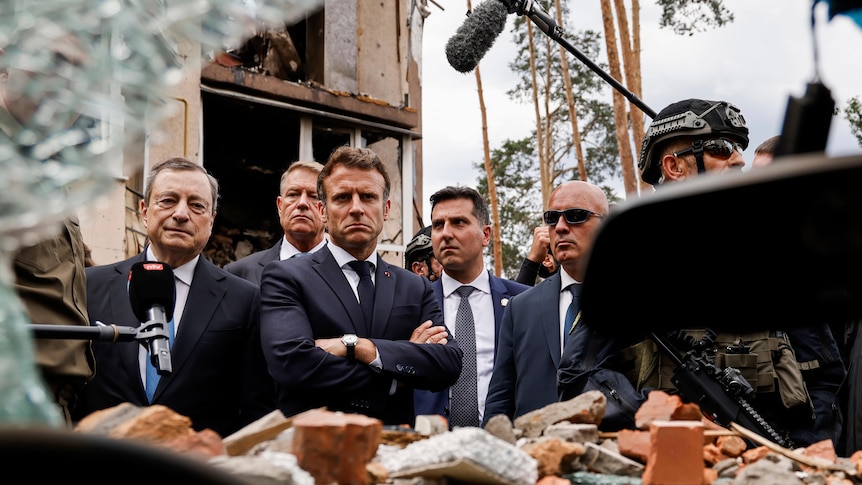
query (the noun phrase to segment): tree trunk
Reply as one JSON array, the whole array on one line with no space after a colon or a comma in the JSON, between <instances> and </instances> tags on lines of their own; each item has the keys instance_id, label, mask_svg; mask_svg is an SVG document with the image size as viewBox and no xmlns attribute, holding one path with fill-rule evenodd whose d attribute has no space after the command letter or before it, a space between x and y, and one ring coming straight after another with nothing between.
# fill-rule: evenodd
<instances>
[{"instance_id":1,"label":"tree trunk","mask_svg":"<svg viewBox=\"0 0 862 485\"><path fill-rule=\"evenodd\" d=\"M629 134L626 105L624 96L616 90L613 90L613 102L615 125L625 191L627 195L632 194L636 197L638 193L638 177L634 169L632 150ZM607 52L611 76L618 81L623 80L620 64L620 56L617 47L613 16L609 0L600 0L602 13Z\"/></svg>"},{"instance_id":2,"label":"tree trunk","mask_svg":"<svg viewBox=\"0 0 862 485\"><path fill-rule=\"evenodd\" d=\"M532 84L533 99L536 122L536 131L537 153L539 160L540 176L542 199L542 208L547 207L551 189L551 177L550 162L546 157L544 132L542 124L542 119L540 110L536 67L535 58L535 51L533 43L533 37L532 24L529 22L525 22L528 34L528 42L530 57L530 65Z\"/></svg>"},{"instance_id":3,"label":"tree trunk","mask_svg":"<svg viewBox=\"0 0 862 485\"><path fill-rule=\"evenodd\" d=\"M632 19L631 26L629 26L624 0L614 0L620 35L623 65L627 87L636 96L642 99L642 84L640 56L639 0L632 0ZM645 131L644 114L635 104L629 103L631 126L631 134L634 147L635 162L632 166L636 167ZM647 188L651 189L651 185L640 181L638 170L634 169L635 175L641 194Z\"/></svg>"},{"instance_id":4,"label":"tree trunk","mask_svg":"<svg viewBox=\"0 0 862 485\"><path fill-rule=\"evenodd\" d=\"M502 248L501 225L499 214L499 207L493 166L491 161L488 135L487 114L484 98L480 70L478 64L474 70L477 86L477 90L480 108L482 127L482 133L484 164L487 180L489 201L491 212L491 216L493 247L494 272L496 276L500 277L502 273ZM467 0L467 5L468 11L472 11L471 1Z\"/></svg>"},{"instance_id":5,"label":"tree trunk","mask_svg":"<svg viewBox=\"0 0 862 485\"><path fill-rule=\"evenodd\" d=\"M580 180L587 181L587 176L581 138L575 106L570 73L569 74L568 52L561 44L559 48L561 63L562 73L565 85L567 103L570 115L570 120L572 128L572 141L577 162L578 173ZM563 31L562 9L560 0L555 0L555 14L557 23ZM548 209L544 205L542 209Z\"/></svg>"}]
</instances>

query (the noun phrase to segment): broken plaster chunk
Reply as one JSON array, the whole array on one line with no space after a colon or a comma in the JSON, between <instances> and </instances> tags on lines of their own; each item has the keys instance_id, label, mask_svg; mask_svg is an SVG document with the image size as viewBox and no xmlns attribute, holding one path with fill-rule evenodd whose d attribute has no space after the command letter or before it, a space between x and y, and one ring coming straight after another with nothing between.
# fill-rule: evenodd
<instances>
[{"instance_id":1,"label":"broken plaster chunk","mask_svg":"<svg viewBox=\"0 0 862 485\"><path fill-rule=\"evenodd\" d=\"M412 476L435 477L443 476L467 482L475 481L478 475L482 477L482 483L495 483L517 485L534 485L538 479L537 462L525 452L479 428L465 427L410 444L403 449L392 452L377 454L380 462L394 478Z\"/></svg>"}]
</instances>

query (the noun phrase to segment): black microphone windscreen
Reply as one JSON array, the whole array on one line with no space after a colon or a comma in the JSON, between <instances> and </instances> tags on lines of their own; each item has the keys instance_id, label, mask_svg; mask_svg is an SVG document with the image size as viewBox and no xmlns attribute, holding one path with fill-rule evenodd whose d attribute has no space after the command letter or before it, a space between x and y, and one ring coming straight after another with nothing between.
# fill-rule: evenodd
<instances>
[{"instance_id":1,"label":"black microphone windscreen","mask_svg":"<svg viewBox=\"0 0 862 485\"><path fill-rule=\"evenodd\" d=\"M138 262L133 265L129 273L128 292L132 308L137 318L142 322L147 321L147 312L155 305L160 305L164 307L167 319L170 320L173 316L176 289L173 271L169 265L159 262Z\"/></svg>"},{"instance_id":2,"label":"black microphone windscreen","mask_svg":"<svg viewBox=\"0 0 862 485\"><path fill-rule=\"evenodd\" d=\"M508 12L507 7L499 0L485 0L473 9L471 13L446 44L446 54L449 64L459 72L466 73L474 69L482 58L494 43L496 39L505 28Z\"/></svg>"}]
</instances>

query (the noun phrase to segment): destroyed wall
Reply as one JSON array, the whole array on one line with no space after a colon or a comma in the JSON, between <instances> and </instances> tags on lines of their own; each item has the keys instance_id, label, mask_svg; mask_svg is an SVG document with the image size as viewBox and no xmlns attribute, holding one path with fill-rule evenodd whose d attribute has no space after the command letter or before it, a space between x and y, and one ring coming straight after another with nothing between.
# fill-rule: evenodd
<instances>
[{"instance_id":1,"label":"destroyed wall","mask_svg":"<svg viewBox=\"0 0 862 485\"><path fill-rule=\"evenodd\" d=\"M334 148L340 145L366 146L378 153L389 171L392 183L390 216L380 237L381 253L391 263L401 265L404 245L422 222L421 161L421 149L418 145L420 118L412 100L419 100L418 63L409 52L421 52L421 35L412 35L414 29L422 27L422 17L414 2L327 1L325 9L281 31L260 32L243 45L219 54L202 69L203 129L203 163L222 183L222 197L212 239L204 254L219 266L272 245L281 235L275 208L279 177L292 161L309 158L323 163Z\"/></svg>"}]
</instances>

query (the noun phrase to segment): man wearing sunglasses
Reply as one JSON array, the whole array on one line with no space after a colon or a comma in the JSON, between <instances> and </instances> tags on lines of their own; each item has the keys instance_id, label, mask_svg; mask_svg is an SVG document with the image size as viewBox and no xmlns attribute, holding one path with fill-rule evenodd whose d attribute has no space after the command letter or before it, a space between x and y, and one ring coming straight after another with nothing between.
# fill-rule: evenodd
<instances>
[{"instance_id":1,"label":"man wearing sunglasses","mask_svg":"<svg viewBox=\"0 0 862 485\"><path fill-rule=\"evenodd\" d=\"M668 182L679 181L703 173L723 172L729 170L740 170L746 165L741 152L749 145L748 130L739 109L728 102L688 99L670 104L656 116L644 137L639 164L642 180L655 186Z\"/></svg>"},{"instance_id":2,"label":"man wearing sunglasses","mask_svg":"<svg viewBox=\"0 0 862 485\"><path fill-rule=\"evenodd\" d=\"M511 419L558 401L556 378L564 344L572 329L579 324L579 306L578 297L585 269L586 255L596 232L609 211L609 203L604 193L599 187L583 181L570 181L560 184L552 193L543 220L549 228L550 248L560 267L556 273L538 284L511 299L504 314L497 345L497 350L484 413L483 426L496 415L502 414Z\"/></svg>"},{"instance_id":3,"label":"man wearing sunglasses","mask_svg":"<svg viewBox=\"0 0 862 485\"><path fill-rule=\"evenodd\" d=\"M704 343L703 335L712 335L716 362L741 362L732 366L743 373L754 389L751 405L782 435L800 447L830 438L838 448L842 418L838 403L838 394L846 373L835 339L825 322L812 322L806 325L788 325L786 332L775 329L742 334L733 334L696 327L697 315L692 315L693 328L681 330L691 337ZM656 116L644 137L639 164L642 180L656 186L698 176L702 173L741 169L745 165L740 152L749 145L748 130L738 108L726 102L689 99L670 104ZM647 340L618 352L623 340L633 338L627 334L615 342L599 342L595 336L576 332L560 366L560 398L575 396L584 390L584 375L601 366L620 371L634 369L639 396L632 392L631 397L641 400L652 387L675 393L669 377L675 368L668 361L651 341ZM641 362L626 359L626 355L643 357ZM669 300L661 303L672 305L672 288L668 288ZM590 370L585 362L599 362ZM722 349L733 355L722 355Z\"/></svg>"}]
</instances>

